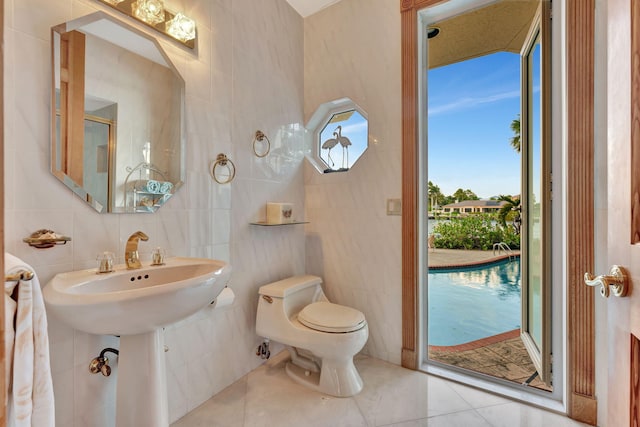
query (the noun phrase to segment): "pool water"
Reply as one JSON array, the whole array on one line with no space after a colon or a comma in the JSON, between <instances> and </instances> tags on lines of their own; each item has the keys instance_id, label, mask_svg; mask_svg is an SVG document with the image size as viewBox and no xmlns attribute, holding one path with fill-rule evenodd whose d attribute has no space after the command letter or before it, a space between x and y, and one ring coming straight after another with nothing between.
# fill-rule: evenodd
<instances>
[{"instance_id":1,"label":"pool water","mask_svg":"<svg viewBox=\"0 0 640 427\"><path fill-rule=\"evenodd\" d=\"M430 270L428 276L428 345L447 346L460 344L484 338L519 328L521 323L520 296L520 260L516 259L483 266L451 270Z\"/></svg>"}]
</instances>

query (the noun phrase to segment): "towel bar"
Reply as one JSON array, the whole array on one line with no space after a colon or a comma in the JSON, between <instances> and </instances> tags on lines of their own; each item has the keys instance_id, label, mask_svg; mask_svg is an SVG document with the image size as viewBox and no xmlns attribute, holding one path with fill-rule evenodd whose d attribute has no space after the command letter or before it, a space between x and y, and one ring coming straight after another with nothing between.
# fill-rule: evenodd
<instances>
[{"instance_id":1,"label":"towel bar","mask_svg":"<svg viewBox=\"0 0 640 427\"><path fill-rule=\"evenodd\" d=\"M19 270L18 272L11 274L5 276L5 282L11 281L30 280L33 278L34 274L32 271L26 270Z\"/></svg>"}]
</instances>

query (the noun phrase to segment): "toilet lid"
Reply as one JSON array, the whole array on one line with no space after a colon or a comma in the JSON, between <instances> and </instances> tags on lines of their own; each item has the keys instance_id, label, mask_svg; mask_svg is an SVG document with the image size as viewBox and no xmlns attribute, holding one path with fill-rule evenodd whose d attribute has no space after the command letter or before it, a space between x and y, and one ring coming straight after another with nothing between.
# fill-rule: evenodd
<instances>
[{"instance_id":1,"label":"toilet lid","mask_svg":"<svg viewBox=\"0 0 640 427\"><path fill-rule=\"evenodd\" d=\"M338 333L343 333L356 331L362 328L366 325L364 314L357 310L352 308L327 302L316 302L305 307L298 315L298 321L309 328L325 332Z\"/></svg>"}]
</instances>

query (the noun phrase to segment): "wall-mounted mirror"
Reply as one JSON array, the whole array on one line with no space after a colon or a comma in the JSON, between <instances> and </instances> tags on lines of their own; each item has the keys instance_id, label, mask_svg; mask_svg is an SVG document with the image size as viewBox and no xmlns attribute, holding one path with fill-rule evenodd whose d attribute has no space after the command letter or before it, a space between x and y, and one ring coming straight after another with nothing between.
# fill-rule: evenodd
<instances>
[{"instance_id":1,"label":"wall-mounted mirror","mask_svg":"<svg viewBox=\"0 0 640 427\"><path fill-rule=\"evenodd\" d=\"M102 12L97 12L52 28L53 83L52 88L52 135L51 170L54 175L99 212L131 213L136 212L153 212L165 203L183 183L184 171L184 81L160 46L154 38Z\"/></svg>"}]
</instances>

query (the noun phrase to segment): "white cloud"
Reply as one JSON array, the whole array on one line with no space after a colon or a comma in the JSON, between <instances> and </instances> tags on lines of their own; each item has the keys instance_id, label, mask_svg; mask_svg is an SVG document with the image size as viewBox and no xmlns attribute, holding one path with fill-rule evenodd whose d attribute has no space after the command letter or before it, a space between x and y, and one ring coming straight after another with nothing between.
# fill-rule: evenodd
<instances>
[{"instance_id":1,"label":"white cloud","mask_svg":"<svg viewBox=\"0 0 640 427\"><path fill-rule=\"evenodd\" d=\"M352 124L344 126L343 127L342 129L344 133L351 132L356 132L361 131L366 129L367 125L367 121L363 120L362 121Z\"/></svg>"},{"instance_id":2,"label":"white cloud","mask_svg":"<svg viewBox=\"0 0 640 427\"><path fill-rule=\"evenodd\" d=\"M435 115L472 108L480 105L492 103L506 99L519 98L520 96L520 90L511 91L480 97L468 97L457 99L445 104L433 106L428 109L429 115Z\"/></svg>"}]
</instances>

